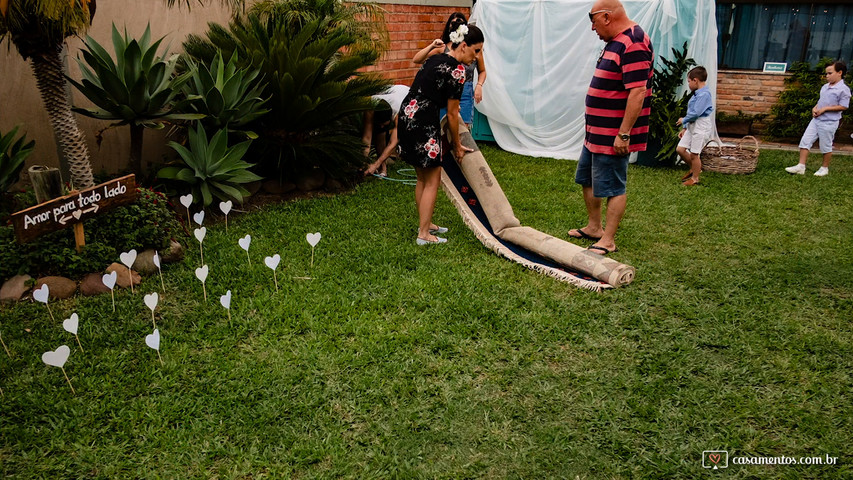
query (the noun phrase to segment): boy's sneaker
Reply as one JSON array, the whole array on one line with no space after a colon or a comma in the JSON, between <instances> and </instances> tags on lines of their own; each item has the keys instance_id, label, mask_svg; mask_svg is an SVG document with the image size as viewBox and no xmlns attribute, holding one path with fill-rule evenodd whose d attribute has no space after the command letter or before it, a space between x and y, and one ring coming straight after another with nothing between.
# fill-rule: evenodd
<instances>
[{"instance_id":1,"label":"boy's sneaker","mask_svg":"<svg viewBox=\"0 0 853 480\"><path fill-rule=\"evenodd\" d=\"M829 171L828 168L824 167L820 167L814 174L814 176L816 176L820 177L828 175Z\"/></svg>"},{"instance_id":2,"label":"boy's sneaker","mask_svg":"<svg viewBox=\"0 0 853 480\"><path fill-rule=\"evenodd\" d=\"M797 165L785 168L786 171L791 174L797 174L802 175L806 172L806 168L805 164L797 164Z\"/></svg>"}]
</instances>

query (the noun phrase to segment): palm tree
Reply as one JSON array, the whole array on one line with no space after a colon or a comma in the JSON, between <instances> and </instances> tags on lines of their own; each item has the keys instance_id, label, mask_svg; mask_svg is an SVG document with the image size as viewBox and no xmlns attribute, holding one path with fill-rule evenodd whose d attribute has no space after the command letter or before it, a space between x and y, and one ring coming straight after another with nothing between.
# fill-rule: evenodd
<instances>
[{"instance_id":1,"label":"palm tree","mask_svg":"<svg viewBox=\"0 0 853 480\"><path fill-rule=\"evenodd\" d=\"M0 42L8 37L24 60L30 60L40 94L44 102L53 129L71 173L71 181L76 188L85 188L94 185L92 170L88 149L83 134L79 129L72 110L64 72L61 54L66 38L83 33L87 30L95 13L96 0L0 0ZM191 0L165 0L169 6L179 3L189 7ZM242 5L243 0L222 0L233 6Z\"/></svg>"}]
</instances>

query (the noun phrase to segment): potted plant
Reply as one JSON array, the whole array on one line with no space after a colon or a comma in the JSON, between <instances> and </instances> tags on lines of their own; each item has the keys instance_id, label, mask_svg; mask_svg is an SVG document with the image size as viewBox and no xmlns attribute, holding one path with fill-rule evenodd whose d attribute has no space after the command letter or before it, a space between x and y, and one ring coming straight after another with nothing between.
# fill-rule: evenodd
<instances>
[{"instance_id":1,"label":"potted plant","mask_svg":"<svg viewBox=\"0 0 853 480\"><path fill-rule=\"evenodd\" d=\"M674 163L678 141L678 134L680 127L676 125L677 120L685 115L688 98L688 94L677 95L679 88L684 85L685 77L689 69L696 64L694 59L687 57L687 41L680 51L672 48L673 61L661 56L660 60L663 65L662 69L655 69L652 80L653 90L651 101L651 109L649 119L649 137L647 151L639 153L637 163L646 166L657 166L670 165Z\"/></svg>"}]
</instances>

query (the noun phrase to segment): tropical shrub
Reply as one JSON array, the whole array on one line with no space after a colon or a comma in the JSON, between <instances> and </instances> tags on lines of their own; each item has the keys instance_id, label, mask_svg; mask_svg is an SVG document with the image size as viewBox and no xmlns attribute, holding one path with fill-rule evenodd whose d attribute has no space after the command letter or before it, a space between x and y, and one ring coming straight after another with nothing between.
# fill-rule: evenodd
<instances>
[{"instance_id":1,"label":"tropical shrub","mask_svg":"<svg viewBox=\"0 0 853 480\"><path fill-rule=\"evenodd\" d=\"M259 78L260 70L238 66L238 53L234 52L226 64L223 59L221 52L217 52L210 65L198 64L190 58L187 62L192 74L191 79L183 85L183 92L187 99L184 109L188 113L196 113L204 116L201 122L207 127L215 129L231 129L240 128L266 114L269 110L262 107L267 100L260 96L266 85ZM249 132L249 137L257 137L254 133Z\"/></svg>"},{"instance_id":2,"label":"tropical shrub","mask_svg":"<svg viewBox=\"0 0 853 480\"><path fill-rule=\"evenodd\" d=\"M165 120L198 119L201 115L180 113L182 105L176 99L181 87L191 76L191 71L180 75L173 75L179 55L168 56L168 51L158 56L157 51L164 38L151 42L150 25L139 40L130 38L126 30L122 36L113 23L112 30L112 39L116 57L115 62L106 50L92 38L87 36L84 41L86 48L82 49L83 60L77 59L83 78L81 83L69 78L70 82L98 108L74 107L74 111L90 117L106 120L116 120L115 126L129 125L131 132L130 165L135 173L142 173L142 154L143 128L162 128Z\"/></svg>"},{"instance_id":3,"label":"tropical shrub","mask_svg":"<svg viewBox=\"0 0 853 480\"><path fill-rule=\"evenodd\" d=\"M185 231L162 193L140 188L136 203L116 208L85 222L86 244L81 253L77 253L72 230L66 229L44 235L32 242L21 244L16 243L12 226L0 226L0 280L22 273L33 275L61 275L76 278L88 273L102 271L108 265L116 260L121 252L133 249L140 251L151 248L162 250L168 247L171 239L182 240L186 237Z\"/></svg>"},{"instance_id":4,"label":"tropical shrub","mask_svg":"<svg viewBox=\"0 0 853 480\"><path fill-rule=\"evenodd\" d=\"M687 56L687 41L680 50L672 49L672 60L660 56L659 60L663 63L663 68L655 69L652 80L653 88L649 121L649 133L650 143L657 143L660 147L654 158L659 162L667 162L675 157L677 145L679 141L678 133L681 127L676 125L677 120L685 115L689 97L687 91L679 96L676 92L685 84L687 71L697 63Z\"/></svg>"},{"instance_id":5,"label":"tropical shrub","mask_svg":"<svg viewBox=\"0 0 853 480\"><path fill-rule=\"evenodd\" d=\"M5 193L14 184L19 180L20 173L24 166L26 158L32 153L35 144L34 140L24 144L27 135L23 135L15 141L14 138L20 126L16 126L11 131L6 134L0 133L0 194Z\"/></svg>"},{"instance_id":6,"label":"tropical shrub","mask_svg":"<svg viewBox=\"0 0 853 480\"><path fill-rule=\"evenodd\" d=\"M794 62L789 70L792 75L785 79L786 88L779 96L777 102L771 108L772 118L767 130L768 135L773 138L798 138L805 130L812 118L811 109L817 104L820 94L820 90L826 79L824 73L827 66L835 61L829 58L822 58L814 69L809 62Z\"/></svg>"},{"instance_id":7,"label":"tropical shrub","mask_svg":"<svg viewBox=\"0 0 853 480\"><path fill-rule=\"evenodd\" d=\"M168 166L158 171L158 177L169 180L177 180L188 184L195 198L201 198L205 207L212 202L214 196L223 200L232 199L242 203L244 197L249 195L243 184L262 179L249 170L253 165L242 160L249 147L251 139L230 147L227 144L227 130L223 129L218 131L209 142L204 127L199 124L195 130L189 129L189 149L175 142L169 142L170 146L177 151L185 163L184 167Z\"/></svg>"},{"instance_id":8,"label":"tropical shrub","mask_svg":"<svg viewBox=\"0 0 853 480\"><path fill-rule=\"evenodd\" d=\"M334 176L341 177L364 166L363 146L353 118L373 107L370 97L385 90L390 83L376 75L363 73L358 70L375 62L379 55L378 50L362 47L346 25L336 24L336 17L325 14L310 16L306 22L296 21L285 7L296 2L273 2L282 7L261 12L254 6L247 17L236 17L227 28L212 23L205 39L191 35L184 45L186 52L199 61L209 63L219 50L226 59L238 51L238 61L246 66L259 69L268 83L263 96L271 98L267 105L271 112L247 126L259 134L258 158L264 174L295 171L317 166ZM313 0L300 3L327 4L321 0Z\"/></svg>"}]
</instances>

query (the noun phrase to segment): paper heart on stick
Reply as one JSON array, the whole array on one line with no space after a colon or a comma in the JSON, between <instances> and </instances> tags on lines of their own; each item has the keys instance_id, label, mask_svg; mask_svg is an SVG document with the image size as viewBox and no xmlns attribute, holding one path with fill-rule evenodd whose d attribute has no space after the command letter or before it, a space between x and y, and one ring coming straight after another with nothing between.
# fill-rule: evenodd
<instances>
[{"instance_id":1,"label":"paper heart on stick","mask_svg":"<svg viewBox=\"0 0 853 480\"><path fill-rule=\"evenodd\" d=\"M68 332L77 335L78 331L79 322L79 318L77 314L73 313L70 318L63 320L63 328Z\"/></svg>"},{"instance_id":2,"label":"paper heart on stick","mask_svg":"<svg viewBox=\"0 0 853 480\"><path fill-rule=\"evenodd\" d=\"M316 246L319 242L321 238L321 234L319 232L315 233L309 233L306 235L306 239L309 244L312 248Z\"/></svg>"},{"instance_id":3,"label":"paper heart on stick","mask_svg":"<svg viewBox=\"0 0 853 480\"><path fill-rule=\"evenodd\" d=\"M43 362L48 365L53 366L60 368L63 368L70 354L70 348L66 345L62 345L54 351L50 351L43 353L42 358Z\"/></svg>"},{"instance_id":4,"label":"paper heart on stick","mask_svg":"<svg viewBox=\"0 0 853 480\"><path fill-rule=\"evenodd\" d=\"M265 257L265 264L271 269L275 270L279 264L281 259L279 254L276 254L272 256Z\"/></svg>"},{"instance_id":5,"label":"paper heart on stick","mask_svg":"<svg viewBox=\"0 0 853 480\"><path fill-rule=\"evenodd\" d=\"M189 208L193 201L193 197L192 194L187 194L185 195L184 195L179 198L180 202L185 208Z\"/></svg>"},{"instance_id":6,"label":"paper heart on stick","mask_svg":"<svg viewBox=\"0 0 853 480\"><path fill-rule=\"evenodd\" d=\"M251 236L247 234L245 237L239 239L238 242L241 248L248 252L250 246L251 240Z\"/></svg>"},{"instance_id":7,"label":"paper heart on stick","mask_svg":"<svg viewBox=\"0 0 853 480\"><path fill-rule=\"evenodd\" d=\"M208 277L209 269L207 265L203 266L195 269L195 274L198 279L203 283L205 282L207 277Z\"/></svg>"},{"instance_id":8,"label":"paper heart on stick","mask_svg":"<svg viewBox=\"0 0 853 480\"><path fill-rule=\"evenodd\" d=\"M230 201L221 202L219 205L220 210L224 213L222 214L228 215L232 209L233 205L232 201L228 200Z\"/></svg>"},{"instance_id":9,"label":"paper heart on stick","mask_svg":"<svg viewBox=\"0 0 853 480\"><path fill-rule=\"evenodd\" d=\"M112 290L116 284L117 278L117 271L113 271L108 274L104 274L102 277L102 283L108 288Z\"/></svg>"},{"instance_id":10,"label":"paper heart on stick","mask_svg":"<svg viewBox=\"0 0 853 480\"><path fill-rule=\"evenodd\" d=\"M133 268L132 267L137 257L137 251L134 249L120 254L120 258L121 262L129 268Z\"/></svg>"},{"instance_id":11,"label":"paper heart on stick","mask_svg":"<svg viewBox=\"0 0 853 480\"><path fill-rule=\"evenodd\" d=\"M201 243L204 239L206 235L206 227L202 227L194 230L194 235L197 240Z\"/></svg>"},{"instance_id":12,"label":"paper heart on stick","mask_svg":"<svg viewBox=\"0 0 853 480\"><path fill-rule=\"evenodd\" d=\"M152 258L152 262L158 269L161 268L160 258L158 252L155 252L155 253Z\"/></svg>"},{"instance_id":13,"label":"paper heart on stick","mask_svg":"<svg viewBox=\"0 0 853 480\"><path fill-rule=\"evenodd\" d=\"M198 225L202 225L205 216L205 212L202 210L193 215L193 219Z\"/></svg>"},{"instance_id":14,"label":"paper heart on stick","mask_svg":"<svg viewBox=\"0 0 853 480\"><path fill-rule=\"evenodd\" d=\"M33 297L36 301L47 304L49 296L49 287L47 284L43 284L40 288L33 290Z\"/></svg>"},{"instance_id":15,"label":"paper heart on stick","mask_svg":"<svg viewBox=\"0 0 853 480\"><path fill-rule=\"evenodd\" d=\"M228 290L224 296L223 294L220 298L220 302L223 307L227 309L230 309L231 299L231 290Z\"/></svg>"},{"instance_id":16,"label":"paper heart on stick","mask_svg":"<svg viewBox=\"0 0 853 480\"><path fill-rule=\"evenodd\" d=\"M144 303L150 310L154 311L158 304L159 298L158 293L154 292L144 296Z\"/></svg>"},{"instance_id":17,"label":"paper heart on stick","mask_svg":"<svg viewBox=\"0 0 853 480\"><path fill-rule=\"evenodd\" d=\"M150 334L145 337L145 344L151 348L159 351L160 342L160 338L159 329L155 329L152 334Z\"/></svg>"}]
</instances>

